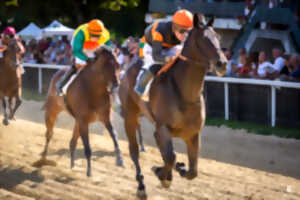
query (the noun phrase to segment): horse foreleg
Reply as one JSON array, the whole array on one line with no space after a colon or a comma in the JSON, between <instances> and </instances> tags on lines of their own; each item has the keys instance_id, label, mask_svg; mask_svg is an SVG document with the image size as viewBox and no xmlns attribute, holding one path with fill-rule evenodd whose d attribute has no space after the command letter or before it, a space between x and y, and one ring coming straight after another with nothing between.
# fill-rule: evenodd
<instances>
[{"instance_id":1,"label":"horse foreleg","mask_svg":"<svg viewBox=\"0 0 300 200\"><path fill-rule=\"evenodd\" d=\"M118 134L116 132L113 128L110 121L109 120L105 120L104 125L105 123L105 126L109 133L113 141L115 149L116 157L116 165L119 166L124 166L123 159L121 155L121 153L118 142L117 137Z\"/></svg>"},{"instance_id":2,"label":"horse foreleg","mask_svg":"<svg viewBox=\"0 0 300 200\"><path fill-rule=\"evenodd\" d=\"M185 164L183 163L176 163L176 171L178 171L181 176L190 180L196 177L197 175L197 166L198 160L199 142L199 134L197 134L193 136L193 137L186 140L185 140L187 147L189 163L189 168L188 172L185 168Z\"/></svg>"},{"instance_id":3,"label":"horse foreleg","mask_svg":"<svg viewBox=\"0 0 300 200\"><path fill-rule=\"evenodd\" d=\"M9 124L8 117L7 107L5 97L4 98L3 96L2 101L3 106L4 114L3 124L7 126Z\"/></svg>"},{"instance_id":4,"label":"horse foreleg","mask_svg":"<svg viewBox=\"0 0 300 200\"><path fill-rule=\"evenodd\" d=\"M140 124L138 124L137 129L138 134L139 138L139 143L141 148L141 152L146 152L143 140L142 131L141 133L141 128Z\"/></svg>"},{"instance_id":5,"label":"horse foreleg","mask_svg":"<svg viewBox=\"0 0 300 200\"><path fill-rule=\"evenodd\" d=\"M17 109L18 109L22 102L21 98L18 94L16 97L16 100L15 105L13 109L11 109L12 102L12 98L9 99L9 104L11 112L10 110L9 120L10 119L14 119L14 116Z\"/></svg>"},{"instance_id":6,"label":"horse foreleg","mask_svg":"<svg viewBox=\"0 0 300 200\"><path fill-rule=\"evenodd\" d=\"M90 177L91 175L91 150L89 142L88 127L88 123L83 121L80 121L79 124L79 132L84 146L85 154L87 161L87 176Z\"/></svg>"},{"instance_id":7,"label":"horse foreleg","mask_svg":"<svg viewBox=\"0 0 300 200\"><path fill-rule=\"evenodd\" d=\"M164 167L153 167L154 172L161 182L163 187L167 188L171 186L170 185L172 180L172 169L175 162L176 156L174 152L173 147L171 135L169 131L166 126L160 126L156 131L154 135L155 135L156 142L158 147L159 147L162 157L164 161Z\"/></svg>"},{"instance_id":8,"label":"horse foreleg","mask_svg":"<svg viewBox=\"0 0 300 200\"><path fill-rule=\"evenodd\" d=\"M129 144L129 149L131 158L135 165L136 169L136 179L138 183L137 196L137 197L141 199L145 199L147 198L146 189L144 183L144 177L141 171L140 165L139 162L139 147L137 141L136 135L136 131L138 123L137 120L137 116L126 116L124 117L125 121L125 125L126 133L128 138Z\"/></svg>"},{"instance_id":9,"label":"horse foreleg","mask_svg":"<svg viewBox=\"0 0 300 200\"><path fill-rule=\"evenodd\" d=\"M73 131L73 135L71 140L70 143L70 148L71 164L71 170L74 166L74 163L75 159L74 154L76 147L78 138L80 134L79 133L79 125L77 121L76 120L75 125Z\"/></svg>"}]
</instances>

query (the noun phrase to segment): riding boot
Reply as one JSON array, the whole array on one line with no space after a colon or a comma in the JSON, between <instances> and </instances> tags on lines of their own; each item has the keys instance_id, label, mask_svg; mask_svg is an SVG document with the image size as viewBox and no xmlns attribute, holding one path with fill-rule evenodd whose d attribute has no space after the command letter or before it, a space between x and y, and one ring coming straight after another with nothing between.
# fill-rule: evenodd
<instances>
[{"instance_id":1,"label":"riding boot","mask_svg":"<svg viewBox=\"0 0 300 200\"><path fill-rule=\"evenodd\" d=\"M142 68L138 75L136 83L134 89L136 92L137 93L141 96L143 96L144 93L147 85L148 83L154 76L149 70L145 69Z\"/></svg>"},{"instance_id":2,"label":"riding boot","mask_svg":"<svg viewBox=\"0 0 300 200\"><path fill-rule=\"evenodd\" d=\"M76 73L76 68L73 64L68 70L69 71L66 71L64 75L56 84L56 92L59 97L63 92L62 91L62 89L64 86L68 81L73 74Z\"/></svg>"}]
</instances>

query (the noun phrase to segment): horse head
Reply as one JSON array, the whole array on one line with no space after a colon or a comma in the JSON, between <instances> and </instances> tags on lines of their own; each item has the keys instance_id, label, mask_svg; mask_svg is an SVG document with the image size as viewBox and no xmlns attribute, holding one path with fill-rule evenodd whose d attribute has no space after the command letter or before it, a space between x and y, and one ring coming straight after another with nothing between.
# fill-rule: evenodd
<instances>
[{"instance_id":1,"label":"horse head","mask_svg":"<svg viewBox=\"0 0 300 200\"><path fill-rule=\"evenodd\" d=\"M118 74L120 69L120 65L118 61L117 60L116 56L110 47L103 45L95 52L95 56L96 56L95 62L93 65L94 68L102 74L108 86L112 87L110 88L115 88L119 85Z\"/></svg>"},{"instance_id":2,"label":"horse head","mask_svg":"<svg viewBox=\"0 0 300 200\"><path fill-rule=\"evenodd\" d=\"M4 54L4 57L7 64L11 66L16 68L20 63L19 57L18 54L20 50L19 46L18 45L17 39L13 38L11 38L8 42L7 48Z\"/></svg>"},{"instance_id":3,"label":"horse head","mask_svg":"<svg viewBox=\"0 0 300 200\"><path fill-rule=\"evenodd\" d=\"M203 15L194 14L194 24L193 28L190 32L186 41L184 47L182 54L202 64L204 61L208 61L207 64L215 67L216 73L219 77L226 73L226 69L227 61L226 57L221 49L220 42L220 38L218 34L214 31L213 27L214 17L209 22L205 24L205 20L203 20Z\"/></svg>"}]
</instances>

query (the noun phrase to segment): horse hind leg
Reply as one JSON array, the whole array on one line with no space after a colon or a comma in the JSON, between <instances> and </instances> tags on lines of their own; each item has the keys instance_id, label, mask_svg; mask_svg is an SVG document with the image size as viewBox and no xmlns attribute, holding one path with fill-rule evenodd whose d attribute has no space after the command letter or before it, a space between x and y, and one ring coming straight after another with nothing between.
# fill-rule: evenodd
<instances>
[{"instance_id":1,"label":"horse hind leg","mask_svg":"<svg viewBox=\"0 0 300 200\"><path fill-rule=\"evenodd\" d=\"M48 153L48 147L51 139L53 135L53 130L56 119L58 115L61 111L62 110L55 106L46 106L45 114L45 118L46 130L47 128L46 132L45 137L46 135L46 141L45 145L44 150L42 153L42 158L44 158L45 159Z\"/></svg>"},{"instance_id":2,"label":"horse hind leg","mask_svg":"<svg viewBox=\"0 0 300 200\"><path fill-rule=\"evenodd\" d=\"M8 125L9 125L8 117L7 106L5 97L2 98L2 102L4 113L4 115L3 124L7 126Z\"/></svg>"},{"instance_id":3,"label":"horse hind leg","mask_svg":"<svg viewBox=\"0 0 300 200\"><path fill-rule=\"evenodd\" d=\"M140 165L139 162L139 147L137 141L136 135L136 131L138 124L137 120L138 116L130 116L126 115L128 116L124 116L125 123L125 127L127 136L129 143L129 149L131 158L135 165L136 169L136 179L138 183L137 196L140 199L146 199L147 197L145 184L144 186L144 177L141 171Z\"/></svg>"},{"instance_id":4,"label":"horse hind leg","mask_svg":"<svg viewBox=\"0 0 300 200\"><path fill-rule=\"evenodd\" d=\"M104 124L110 135L113 141L116 155L116 165L119 166L124 166L123 160L117 138L118 134L117 133L112 126L110 121L105 119Z\"/></svg>"},{"instance_id":5,"label":"horse hind leg","mask_svg":"<svg viewBox=\"0 0 300 200\"><path fill-rule=\"evenodd\" d=\"M71 170L74 167L75 163L75 158L74 154L77 144L78 137L80 136L79 131L79 125L77 121L76 120L75 125L73 131L73 135L71 140L70 143L70 148L71 164Z\"/></svg>"},{"instance_id":6,"label":"horse hind leg","mask_svg":"<svg viewBox=\"0 0 300 200\"><path fill-rule=\"evenodd\" d=\"M185 142L187 146L188 155L189 163L189 170L186 170L185 165L184 163L176 163L176 167L175 168L178 173L183 177L189 180L194 179L196 176L197 178L197 166L198 160L199 142L199 134L197 134L191 138L187 139Z\"/></svg>"}]
</instances>

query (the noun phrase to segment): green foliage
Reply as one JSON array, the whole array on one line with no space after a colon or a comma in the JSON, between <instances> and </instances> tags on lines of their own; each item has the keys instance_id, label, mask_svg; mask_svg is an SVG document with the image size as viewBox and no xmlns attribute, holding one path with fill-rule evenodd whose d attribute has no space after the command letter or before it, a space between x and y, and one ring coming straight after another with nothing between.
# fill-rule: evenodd
<instances>
[{"instance_id":1,"label":"green foliage","mask_svg":"<svg viewBox=\"0 0 300 200\"><path fill-rule=\"evenodd\" d=\"M137 7L139 5L140 1L141 0L116 0L110 1L112 0L108 0L104 1L104 2L100 4L100 8L104 9L108 9L114 11L119 11L123 8L121 7L131 7L129 8Z\"/></svg>"},{"instance_id":2,"label":"green foliage","mask_svg":"<svg viewBox=\"0 0 300 200\"><path fill-rule=\"evenodd\" d=\"M148 6L149 0L104 0L100 1L92 0L66 0L62 1L42 0L18 0L18 6L3 6L6 4L1 0L0 1L0 13L0 20L2 23L0 31L4 29L7 25L15 26L18 31L23 28L31 22L35 22L39 27L44 27L50 23L55 19L70 27L75 28L81 24L85 23L94 18L97 18L102 20L109 31L114 30L117 38L127 37L130 35L135 35L142 36L145 26L144 17L145 19L145 14L148 10Z\"/></svg>"},{"instance_id":3,"label":"green foliage","mask_svg":"<svg viewBox=\"0 0 300 200\"><path fill-rule=\"evenodd\" d=\"M291 128L287 127L271 127L267 125L256 124L247 122L235 121L220 119L213 118L208 118L206 121L206 125L215 126L219 126L224 125L233 129L243 129L247 130L248 133L253 133L263 135L273 135L284 138L290 138L299 139L300 141L300 130L298 129Z\"/></svg>"}]
</instances>

